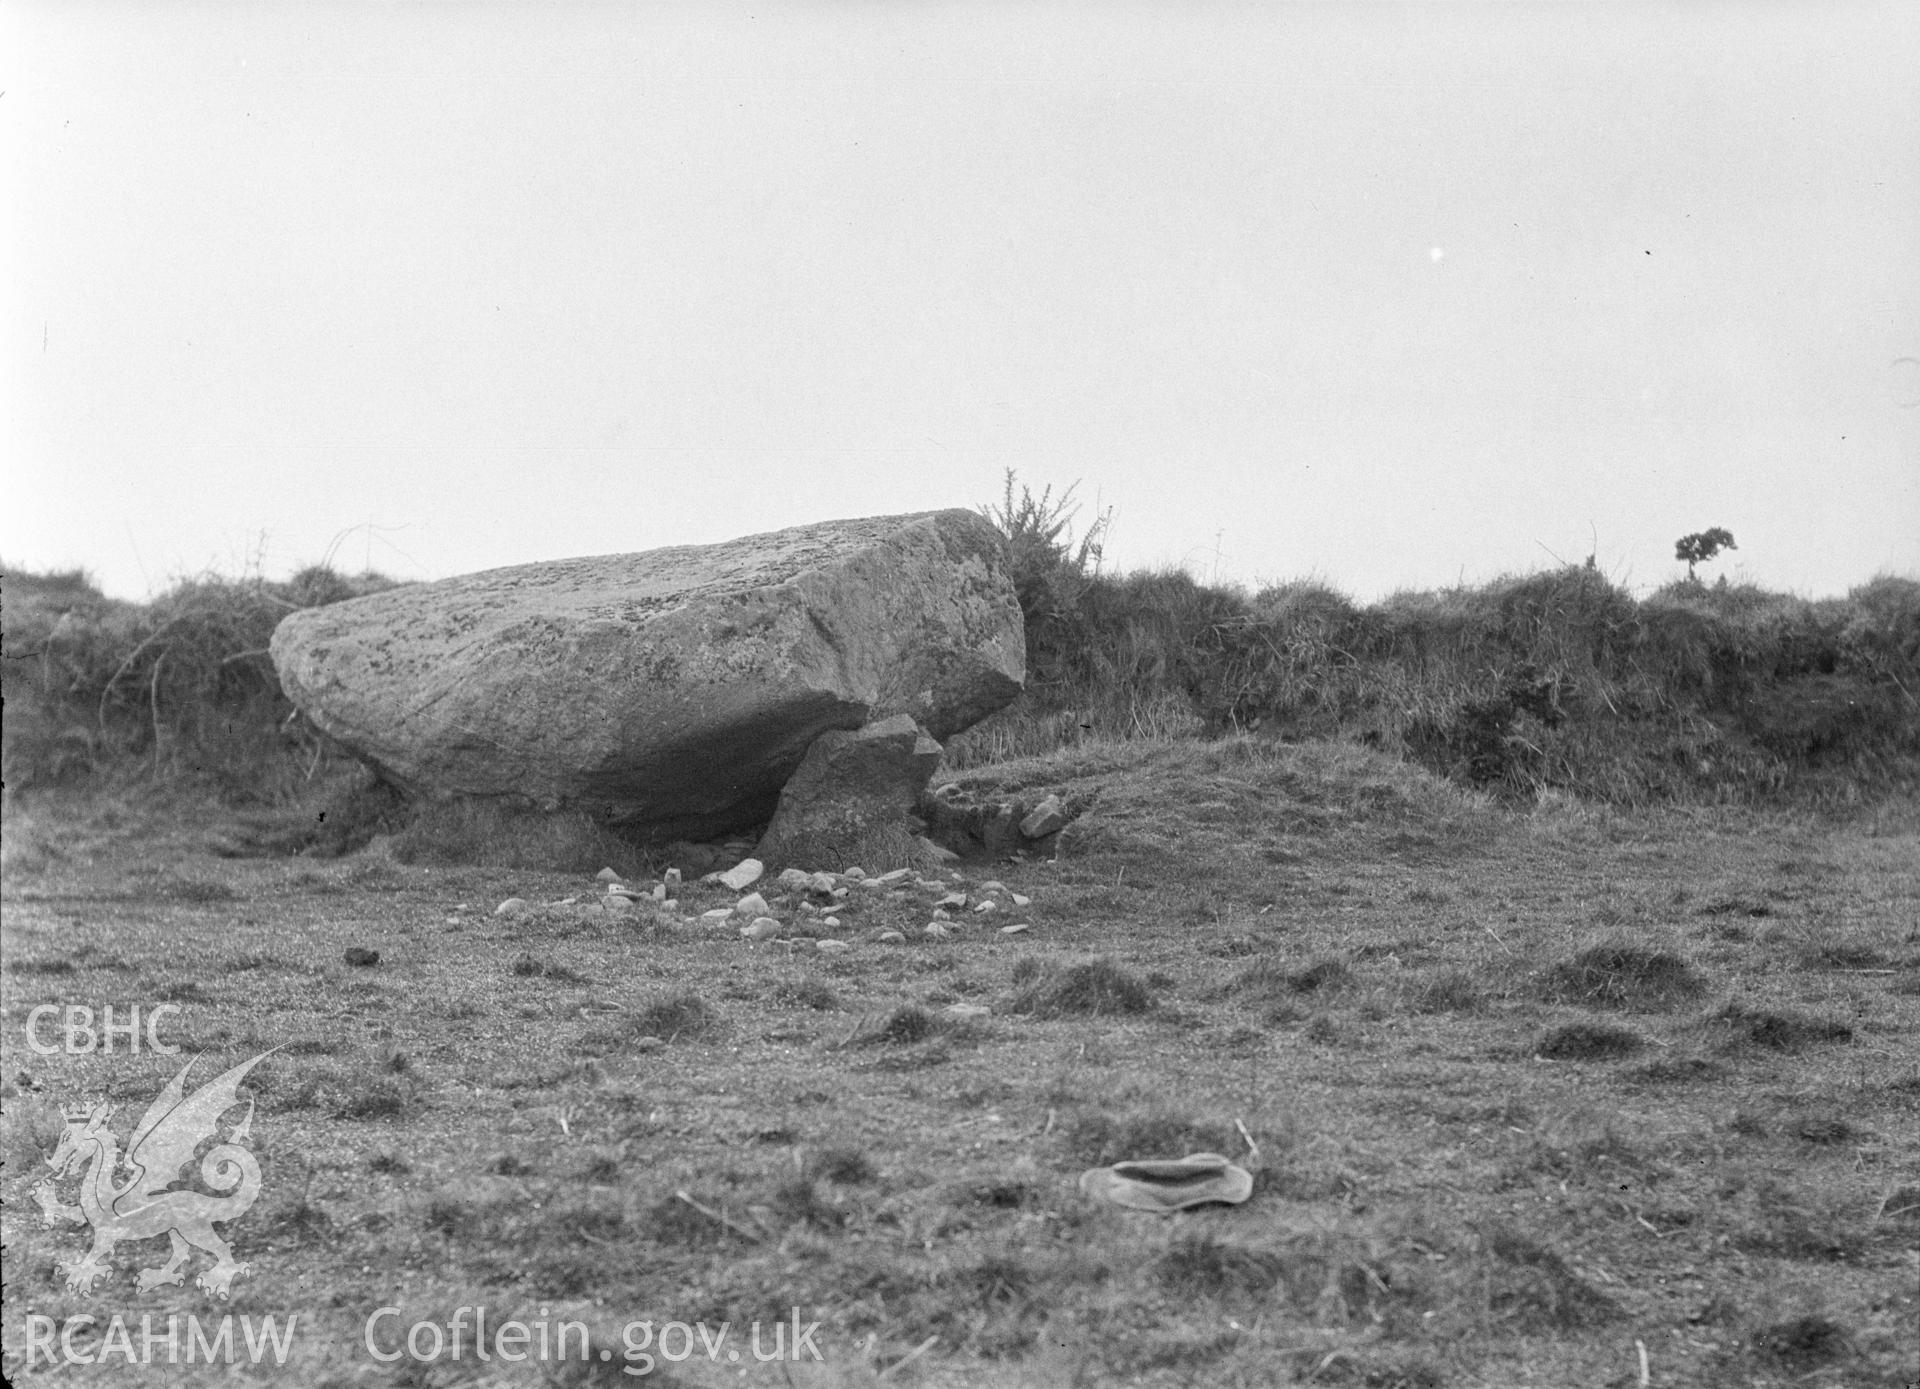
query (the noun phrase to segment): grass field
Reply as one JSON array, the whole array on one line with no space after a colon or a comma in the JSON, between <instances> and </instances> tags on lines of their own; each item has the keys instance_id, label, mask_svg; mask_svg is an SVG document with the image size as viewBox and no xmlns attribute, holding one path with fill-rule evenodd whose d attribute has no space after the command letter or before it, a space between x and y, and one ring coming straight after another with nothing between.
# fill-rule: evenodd
<instances>
[{"instance_id":1,"label":"grass field","mask_svg":"<svg viewBox=\"0 0 1920 1389\"><path fill-rule=\"evenodd\" d=\"M3 1007L5 1370L26 1374L27 1316L100 1318L71 1343L92 1356L108 1320L198 1316L297 1319L287 1359L237 1373L301 1384L637 1383L811 1385L1905 1386L1920 1378L1920 815L1898 802L1836 818L1738 808L1613 811L1552 792L1531 807L1500 803L1350 743L1093 743L960 774L982 789L1067 791L1092 802L1049 860L961 865L961 881L850 888L844 906L765 891L783 932L757 944L699 917L736 894L689 883L675 908L607 907L590 876L399 863L385 840L345 859L223 859L224 816L184 790L131 799L55 789L6 809ZM132 1273L166 1257L161 1239L121 1247L112 1280L89 1296L66 1291L54 1267L85 1252L85 1229L44 1225L32 1194L74 1102L105 1094L120 1140L191 1055L194 1085L271 1048L249 1080L262 1195L226 1232L247 1269L221 1304L192 1285L137 1292ZM1220 1151L1255 1172L1248 1203L1161 1217L1090 1204L1074 1183L1092 1164ZM159 1030L180 1056L35 1053L26 1028L35 1006L176 1005ZM583 1323L592 1359L505 1364L472 1356L473 1308L500 1323ZM225 1383L228 1366L127 1367L119 1357L51 1372L87 1383ZM416 1323L465 1329L464 1358L375 1360L365 1328L383 1307L373 1346L391 1355ZM653 1375L622 1375L632 1322L729 1328L715 1359L691 1332L649 1342ZM762 1336L815 1323L818 1360L756 1364L748 1333ZM951 935L926 935L940 894L968 892Z\"/></svg>"}]
</instances>

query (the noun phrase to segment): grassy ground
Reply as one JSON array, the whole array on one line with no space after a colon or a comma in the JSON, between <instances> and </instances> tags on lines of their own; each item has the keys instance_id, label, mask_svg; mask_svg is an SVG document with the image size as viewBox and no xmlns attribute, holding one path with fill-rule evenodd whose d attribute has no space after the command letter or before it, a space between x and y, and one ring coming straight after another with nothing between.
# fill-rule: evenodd
<instances>
[{"instance_id":1,"label":"grassy ground","mask_svg":"<svg viewBox=\"0 0 1920 1389\"><path fill-rule=\"evenodd\" d=\"M52 792L6 810L1 1065L6 1371L22 1373L26 1314L138 1317L298 1315L287 1365L241 1372L303 1384L456 1385L578 1379L699 1385L1904 1385L1920 1377L1920 824L1910 807L1834 821L1734 809L1621 813L1554 796L1527 810L1499 806L1392 759L1341 745L1226 742L1093 745L965 773L977 785L1060 790L1092 801L1053 860L964 866L964 883L851 890L846 907L769 895L782 937L756 944L698 918L735 895L690 885L676 910L603 907L588 877L399 864L375 848L340 860L225 860L208 851L225 827L197 801L119 803ZM88 1298L65 1291L53 1268L84 1251L84 1230L44 1227L30 1195L74 1101L105 1093L121 1140L190 1054L196 1083L272 1047L250 1080L263 1194L226 1232L249 1267L223 1305L191 1286L136 1293L130 1270L161 1261L160 1241L122 1247L115 1279ZM610 1359L506 1368L471 1359L374 1361L363 1339L371 1312L400 1308L376 1339L480 1305L500 1321L581 1320ZM1248 1203L1161 1218L1088 1203L1074 1181L1091 1164L1219 1150L1256 1173ZM176 1004L161 1030L181 1056L34 1054L24 1028L35 1005ZM721 1352L622 1377L625 1325L730 1322ZM798 1310L823 1360L756 1365L745 1338ZM119 1363L57 1371L90 1383L209 1383L227 1372L167 1366L140 1380ZM944 938L924 934L940 892L994 900Z\"/></svg>"}]
</instances>

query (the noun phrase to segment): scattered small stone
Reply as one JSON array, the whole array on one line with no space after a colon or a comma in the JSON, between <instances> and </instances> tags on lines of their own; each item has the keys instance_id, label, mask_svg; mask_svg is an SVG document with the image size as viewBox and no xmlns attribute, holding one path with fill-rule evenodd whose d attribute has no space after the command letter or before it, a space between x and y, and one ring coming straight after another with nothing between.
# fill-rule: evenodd
<instances>
[{"instance_id":1,"label":"scattered small stone","mask_svg":"<svg viewBox=\"0 0 1920 1389\"><path fill-rule=\"evenodd\" d=\"M968 1019L991 1015L991 1007L977 1003L957 1002L942 1009L945 1016L957 1019Z\"/></svg>"},{"instance_id":2,"label":"scattered small stone","mask_svg":"<svg viewBox=\"0 0 1920 1389\"><path fill-rule=\"evenodd\" d=\"M658 1037L646 1036L635 1039L632 1044L633 1048L636 1052L648 1053L660 1050L666 1046L666 1041Z\"/></svg>"},{"instance_id":3,"label":"scattered small stone","mask_svg":"<svg viewBox=\"0 0 1920 1389\"><path fill-rule=\"evenodd\" d=\"M1004 884L997 880L991 880L981 884L980 889L983 892L1006 892L1007 890Z\"/></svg>"},{"instance_id":4,"label":"scattered small stone","mask_svg":"<svg viewBox=\"0 0 1920 1389\"><path fill-rule=\"evenodd\" d=\"M1012 902L1015 907L1022 908L1030 905L1031 901L1030 897L1013 892L1010 896Z\"/></svg>"},{"instance_id":5,"label":"scattered small stone","mask_svg":"<svg viewBox=\"0 0 1920 1389\"><path fill-rule=\"evenodd\" d=\"M610 897L621 897L633 900L639 900L643 895L639 890L623 883L608 883L607 892Z\"/></svg>"},{"instance_id":6,"label":"scattered small stone","mask_svg":"<svg viewBox=\"0 0 1920 1389\"><path fill-rule=\"evenodd\" d=\"M494 911L494 915L499 916L517 914L527 909L529 904L524 899L517 897L510 897L499 904Z\"/></svg>"},{"instance_id":7,"label":"scattered small stone","mask_svg":"<svg viewBox=\"0 0 1920 1389\"><path fill-rule=\"evenodd\" d=\"M597 880L611 884L623 882L624 878L615 870L610 867L604 867L595 875Z\"/></svg>"},{"instance_id":8,"label":"scattered small stone","mask_svg":"<svg viewBox=\"0 0 1920 1389\"><path fill-rule=\"evenodd\" d=\"M671 893L677 893L683 882L682 871L677 867L668 867L662 875L662 881Z\"/></svg>"},{"instance_id":9,"label":"scattered small stone","mask_svg":"<svg viewBox=\"0 0 1920 1389\"><path fill-rule=\"evenodd\" d=\"M935 905L939 908L964 908L969 900L964 892L949 892L938 900Z\"/></svg>"},{"instance_id":10,"label":"scattered small stone","mask_svg":"<svg viewBox=\"0 0 1920 1389\"><path fill-rule=\"evenodd\" d=\"M716 924L730 919L734 914L732 908L715 908L702 913L701 920Z\"/></svg>"},{"instance_id":11,"label":"scattered small stone","mask_svg":"<svg viewBox=\"0 0 1920 1389\"><path fill-rule=\"evenodd\" d=\"M846 879L857 881L863 880L867 876L863 868L856 866L851 866L842 871L841 876Z\"/></svg>"},{"instance_id":12,"label":"scattered small stone","mask_svg":"<svg viewBox=\"0 0 1920 1389\"><path fill-rule=\"evenodd\" d=\"M632 912L638 909L638 900L628 895L622 894L611 894L603 900L605 909L618 912Z\"/></svg>"},{"instance_id":13,"label":"scattered small stone","mask_svg":"<svg viewBox=\"0 0 1920 1389\"><path fill-rule=\"evenodd\" d=\"M927 936L935 938L946 938L956 934L956 929L951 923L944 921L932 921L924 928L923 933Z\"/></svg>"},{"instance_id":14,"label":"scattered small stone","mask_svg":"<svg viewBox=\"0 0 1920 1389\"><path fill-rule=\"evenodd\" d=\"M778 875L777 882L780 887L789 890L804 890L809 886L811 875L805 870L794 868L786 868Z\"/></svg>"},{"instance_id":15,"label":"scattered small stone","mask_svg":"<svg viewBox=\"0 0 1920 1389\"><path fill-rule=\"evenodd\" d=\"M746 858L719 876L719 882L730 890L740 891L759 880L764 871L764 866L758 859Z\"/></svg>"},{"instance_id":16,"label":"scattered small stone","mask_svg":"<svg viewBox=\"0 0 1920 1389\"><path fill-rule=\"evenodd\" d=\"M664 883L655 886L651 893L652 900L656 902L664 902L667 898L668 892Z\"/></svg>"},{"instance_id":17,"label":"scattered small stone","mask_svg":"<svg viewBox=\"0 0 1920 1389\"><path fill-rule=\"evenodd\" d=\"M348 965L362 967L373 966L379 964L380 956L377 951L361 947L351 947L344 950L343 959Z\"/></svg>"},{"instance_id":18,"label":"scattered small stone","mask_svg":"<svg viewBox=\"0 0 1920 1389\"><path fill-rule=\"evenodd\" d=\"M545 904L551 908L556 908L574 905L578 903L580 899L577 895L571 895L560 899L556 899Z\"/></svg>"},{"instance_id":19,"label":"scattered small stone","mask_svg":"<svg viewBox=\"0 0 1920 1389\"><path fill-rule=\"evenodd\" d=\"M816 949L823 953L842 953L847 951L851 948L848 942L832 938L822 938L815 941Z\"/></svg>"},{"instance_id":20,"label":"scattered small stone","mask_svg":"<svg viewBox=\"0 0 1920 1389\"><path fill-rule=\"evenodd\" d=\"M915 836L914 841L917 848L932 861L938 863L957 863L961 857L956 852L923 836Z\"/></svg>"},{"instance_id":21,"label":"scattered small stone","mask_svg":"<svg viewBox=\"0 0 1920 1389\"><path fill-rule=\"evenodd\" d=\"M756 941L768 939L778 934L783 928L779 921L771 917L760 916L747 926L740 929L740 934L747 939Z\"/></svg>"},{"instance_id":22,"label":"scattered small stone","mask_svg":"<svg viewBox=\"0 0 1920 1389\"><path fill-rule=\"evenodd\" d=\"M1020 833L1028 839L1040 839L1059 830L1068 823L1068 814L1058 795L1049 795L1020 822Z\"/></svg>"},{"instance_id":23,"label":"scattered small stone","mask_svg":"<svg viewBox=\"0 0 1920 1389\"><path fill-rule=\"evenodd\" d=\"M986 900L978 903L973 907L973 911L977 913L987 913L997 910L998 904L991 900Z\"/></svg>"},{"instance_id":24,"label":"scattered small stone","mask_svg":"<svg viewBox=\"0 0 1920 1389\"><path fill-rule=\"evenodd\" d=\"M745 916L765 916L770 910L768 902L760 893L755 892L746 895L737 901L733 909L735 913Z\"/></svg>"},{"instance_id":25,"label":"scattered small stone","mask_svg":"<svg viewBox=\"0 0 1920 1389\"><path fill-rule=\"evenodd\" d=\"M905 935L897 930L886 930L879 933L875 938L878 942L887 943L904 943L906 939Z\"/></svg>"},{"instance_id":26,"label":"scattered small stone","mask_svg":"<svg viewBox=\"0 0 1920 1389\"><path fill-rule=\"evenodd\" d=\"M1010 935L1027 932L1030 928L1030 923L1015 923L1001 928L1001 934Z\"/></svg>"},{"instance_id":27,"label":"scattered small stone","mask_svg":"<svg viewBox=\"0 0 1920 1389\"><path fill-rule=\"evenodd\" d=\"M828 927L837 927L841 925L841 921L837 916L831 915L827 915L821 918L821 925Z\"/></svg>"},{"instance_id":28,"label":"scattered small stone","mask_svg":"<svg viewBox=\"0 0 1920 1389\"><path fill-rule=\"evenodd\" d=\"M900 868L883 873L873 881L881 885L890 886L904 881L913 875L913 870L909 868Z\"/></svg>"},{"instance_id":29,"label":"scattered small stone","mask_svg":"<svg viewBox=\"0 0 1920 1389\"><path fill-rule=\"evenodd\" d=\"M823 872L815 872L807 877L805 886L808 890L821 895L827 895L839 891L844 893L845 889L840 889L833 875Z\"/></svg>"}]
</instances>

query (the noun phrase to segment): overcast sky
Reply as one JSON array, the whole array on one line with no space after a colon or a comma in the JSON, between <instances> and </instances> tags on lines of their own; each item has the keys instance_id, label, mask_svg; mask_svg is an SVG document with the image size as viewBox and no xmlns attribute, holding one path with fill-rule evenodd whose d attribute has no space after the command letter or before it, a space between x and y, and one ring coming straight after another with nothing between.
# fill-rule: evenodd
<instances>
[{"instance_id":1,"label":"overcast sky","mask_svg":"<svg viewBox=\"0 0 1920 1389\"><path fill-rule=\"evenodd\" d=\"M15 0L0 10L0 128L5 144L4 484L0 560L36 568L79 565L128 598L202 569L282 575L318 558L419 578L555 557L703 542L834 517L976 505L996 497L1005 468L1112 508L1110 567L1172 566L1253 585L1313 575L1364 598L1585 559L1639 590L1676 576L1679 534L1724 525L1741 548L1705 570L1817 595L1920 564L1920 6L1904 3L1421 6L1030 3L228 5Z\"/></svg>"}]
</instances>

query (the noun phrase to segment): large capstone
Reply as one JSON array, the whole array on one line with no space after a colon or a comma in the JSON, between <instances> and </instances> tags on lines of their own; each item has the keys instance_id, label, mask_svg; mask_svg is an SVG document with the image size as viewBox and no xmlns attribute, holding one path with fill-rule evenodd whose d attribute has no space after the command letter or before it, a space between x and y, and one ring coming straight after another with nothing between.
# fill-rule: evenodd
<instances>
[{"instance_id":1,"label":"large capstone","mask_svg":"<svg viewBox=\"0 0 1920 1389\"><path fill-rule=\"evenodd\" d=\"M718 544L531 564L383 592L289 615L270 644L283 687L312 723L421 799L498 798L551 810L585 810L608 823L650 833L699 838L766 822L782 789L818 735L904 713L937 739L951 736L1012 701L1025 677L1024 629L1000 534L979 514L953 510L814 524Z\"/></svg>"}]
</instances>

